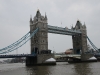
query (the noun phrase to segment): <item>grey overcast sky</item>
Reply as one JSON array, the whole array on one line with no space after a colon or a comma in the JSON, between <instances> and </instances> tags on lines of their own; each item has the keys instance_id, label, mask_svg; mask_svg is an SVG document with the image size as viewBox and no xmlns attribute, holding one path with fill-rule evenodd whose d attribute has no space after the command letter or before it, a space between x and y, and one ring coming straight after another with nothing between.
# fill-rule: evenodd
<instances>
[{"instance_id":1,"label":"grey overcast sky","mask_svg":"<svg viewBox=\"0 0 100 75\"><path fill-rule=\"evenodd\" d=\"M36 14L37 9L39 9L42 15L45 15L45 11L46 12L48 20L48 24L53 26L66 27L71 28L72 25L75 26L77 20L80 20L83 25L85 21L85 23L87 27L87 32L88 36L97 47L100 48L100 12L100 0L0 0L0 49L9 45L16 41L26 34L29 30L30 29L29 24L30 16L31 14L33 18ZM62 52L66 50L67 49L72 48L72 37L67 35L50 34L49 32L48 37L48 41L49 49L51 49L57 52ZM17 50L19 54L20 53L30 53L30 42L27 42L25 45ZM15 51L13 52L9 53L12 54L16 53L16 51Z\"/></svg>"}]
</instances>

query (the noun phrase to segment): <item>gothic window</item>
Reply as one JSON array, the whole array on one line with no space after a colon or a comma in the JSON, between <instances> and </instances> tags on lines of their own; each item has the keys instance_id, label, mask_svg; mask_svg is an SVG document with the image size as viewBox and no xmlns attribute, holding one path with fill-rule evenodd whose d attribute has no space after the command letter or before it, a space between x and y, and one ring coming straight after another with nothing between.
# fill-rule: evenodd
<instances>
[{"instance_id":1,"label":"gothic window","mask_svg":"<svg viewBox=\"0 0 100 75\"><path fill-rule=\"evenodd\" d=\"M44 40L43 41L44 43Z\"/></svg>"},{"instance_id":2,"label":"gothic window","mask_svg":"<svg viewBox=\"0 0 100 75\"><path fill-rule=\"evenodd\" d=\"M43 31L41 34L44 35Z\"/></svg>"},{"instance_id":3,"label":"gothic window","mask_svg":"<svg viewBox=\"0 0 100 75\"><path fill-rule=\"evenodd\" d=\"M33 41L36 43L36 40Z\"/></svg>"},{"instance_id":4,"label":"gothic window","mask_svg":"<svg viewBox=\"0 0 100 75\"><path fill-rule=\"evenodd\" d=\"M40 33L43 35L41 36L45 36L45 33L44 32Z\"/></svg>"},{"instance_id":5,"label":"gothic window","mask_svg":"<svg viewBox=\"0 0 100 75\"><path fill-rule=\"evenodd\" d=\"M42 47L41 45L41 49L42 51Z\"/></svg>"},{"instance_id":6,"label":"gothic window","mask_svg":"<svg viewBox=\"0 0 100 75\"><path fill-rule=\"evenodd\" d=\"M45 47L44 45L44 49L45 51Z\"/></svg>"},{"instance_id":7,"label":"gothic window","mask_svg":"<svg viewBox=\"0 0 100 75\"><path fill-rule=\"evenodd\" d=\"M76 46L80 45L78 41L76 44L78 45Z\"/></svg>"},{"instance_id":8,"label":"gothic window","mask_svg":"<svg viewBox=\"0 0 100 75\"><path fill-rule=\"evenodd\" d=\"M42 40L41 39L41 43L44 43L46 41Z\"/></svg>"},{"instance_id":9,"label":"gothic window","mask_svg":"<svg viewBox=\"0 0 100 75\"><path fill-rule=\"evenodd\" d=\"M44 45L43 48L44 50Z\"/></svg>"},{"instance_id":10,"label":"gothic window","mask_svg":"<svg viewBox=\"0 0 100 75\"><path fill-rule=\"evenodd\" d=\"M41 50L45 49L44 48L44 46L41 46Z\"/></svg>"},{"instance_id":11,"label":"gothic window","mask_svg":"<svg viewBox=\"0 0 100 75\"><path fill-rule=\"evenodd\" d=\"M47 27L45 26L47 25L43 24L43 28Z\"/></svg>"},{"instance_id":12,"label":"gothic window","mask_svg":"<svg viewBox=\"0 0 100 75\"><path fill-rule=\"evenodd\" d=\"M41 20L42 22L42 17Z\"/></svg>"},{"instance_id":13,"label":"gothic window","mask_svg":"<svg viewBox=\"0 0 100 75\"><path fill-rule=\"evenodd\" d=\"M35 20L38 21L38 19Z\"/></svg>"},{"instance_id":14,"label":"gothic window","mask_svg":"<svg viewBox=\"0 0 100 75\"><path fill-rule=\"evenodd\" d=\"M36 43L38 43L38 40L33 41Z\"/></svg>"},{"instance_id":15,"label":"gothic window","mask_svg":"<svg viewBox=\"0 0 100 75\"><path fill-rule=\"evenodd\" d=\"M38 39L36 42L38 43Z\"/></svg>"},{"instance_id":16,"label":"gothic window","mask_svg":"<svg viewBox=\"0 0 100 75\"><path fill-rule=\"evenodd\" d=\"M45 46L41 46L41 49L44 50L45 50Z\"/></svg>"},{"instance_id":17,"label":"gothic window","mask_svg":"<svg viewBox=\"0 0 100 75\"><path fill-rule=\"evenodd\" d=\"M33 28L35 27L31 26L31 30L35 29Z\"/></svg>"}]
</instances>

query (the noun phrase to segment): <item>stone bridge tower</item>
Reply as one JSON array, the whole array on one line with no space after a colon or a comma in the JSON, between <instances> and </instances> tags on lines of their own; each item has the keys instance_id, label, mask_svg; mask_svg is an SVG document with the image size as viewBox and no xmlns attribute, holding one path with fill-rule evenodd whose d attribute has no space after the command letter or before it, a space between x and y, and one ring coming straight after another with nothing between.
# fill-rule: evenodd
<instances>
[{"instance_id":1,"label":"stone bridge tower","mask_svg":"<svg viewBox=\"0 0 100 75\"><path fill-rule=\"evenodd\" d=\"M50 58L55 56L52 54L51 55L51 50L48 50L48 27L47 23L48 25L47 21L47 17L45 13L45 17L41 15L40 11L38 10L37 9L36 15L33 20L31 16L30 21L30 34L32 34L32 32L38 28L39 28L38 32L34 35L35 36L31 38L31 45L30 43L31 47L31 54L34 54L32 55L36 54L36 56L34 57L27 57L26 60L26 66L39 65L45 64L45 60L49 59ZM51 63L55 65L56 63L57 62L53 63Z\"/></svg>"},{"instance_id":2,"label":"stone bridge tower","mask_svg":"<svg viewBox=\"0 0 100 75\"><path fill-rule=\"evenodd\" d=\"M41 15L40 11L38 10L36 13L36 15L32 21L32 18L30 18L30 30L31 32L35 30L36 28L40 28L39 29L35 36L31 38L31 54L34 53L38 53L38 55L41 51L42 50L48 50L48 30L47 23L48 25L47 21L47 17L45 13L45 17Z\"/></svg>"},{"instance_id":3,"label":"stone bridge tower","mask_svg":"<svg viewBox=\"0 0 100 75\"><path fill-rule=\"evenodd\" d=\"M77 34L72 36L73 42L74 55L75 54L81 54L79 53L85 54L83 53L87 52L87 34L86 25L84 24L83 26L79 20L78 20L75 27L72 29L79 30L83 33L81 34Z\"/></svg>"},{"instance_id":4,"label":"stone bridge tower","mask_svg":"<svg viewBox=\"0 0 100 75\"><path fill-rule=\"evenodd\" d=\"M86 60L93 56L93 54L86 54L87 50L88 52L87 45L87 34L86 25L84 24L83 26L79 20L78 20L75 27L73 28L72 26L72 29L79 30L83 33L79 34L77 34L72 36L73 44L74 54L81 54L81 61L88 61Z\"/></svg>"}]
</instances>

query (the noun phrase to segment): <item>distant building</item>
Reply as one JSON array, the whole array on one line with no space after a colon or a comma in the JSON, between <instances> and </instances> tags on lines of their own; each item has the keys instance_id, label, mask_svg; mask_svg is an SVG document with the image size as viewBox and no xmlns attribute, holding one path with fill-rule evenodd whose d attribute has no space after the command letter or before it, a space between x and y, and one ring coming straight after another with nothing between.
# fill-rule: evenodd
<instances>
[{"instance_id":1,"label":"distant building","mask_svg":"<svg viewBox=\"0 0 100 75\"><path fill-rule=\"evenodd\" d=\"M67 49L65 52L65 54L73 54L73 49Z\"/></svg>"}]
</instances>

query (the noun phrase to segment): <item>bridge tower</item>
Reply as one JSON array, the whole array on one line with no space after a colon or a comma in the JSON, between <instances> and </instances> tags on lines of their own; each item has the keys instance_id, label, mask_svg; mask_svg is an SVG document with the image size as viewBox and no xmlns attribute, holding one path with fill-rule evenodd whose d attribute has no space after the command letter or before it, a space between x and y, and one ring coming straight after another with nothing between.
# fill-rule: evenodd
<instances>
[{"instance_id":1,"label":"bridge tower","mask_svg":"<svg viewBox=\"0 0 100 75\"><path fill-rule=\"evenodd\" d=\"M74 28L72 29L79 30L83 33L79 34L77 34L72 36L73 42L73 44L74 54L78 54L83 53L83 55L86 51L87 53L87 34L86 25L84 24L83 26L79 20L78 20Z\"/></svg>"},{"instance_id":2,"label":"bridge tower","mask_svg":"<svg viewBox=\"0 0 100 75\"><path fill-rule=\"evenodd\" d=\"M30 34L37 28L39 28L38 32L35 34L35 36L31 38L31 44L30 42L31 48L31 54L37 54L37 56L35 57L27 57L26 60L26 66L35 65L37 65L44 64L45 60L49 59L49 58L53 57L53 54L51 54L51 50L48 50L48 28L47 23L48 25L47 21L47 17L45 12L45 16L42 16L39 10L38 9L35 16L32 20L32 17L30 17Z\"/></svg>"},{"instance_id":3,"label":"bridge tower","mask_svg":"<svg viewBox=\"0 0 100 75\"><path fill-rule=\"evenodd\" d=\"M30 32L34 31L36 28L40 28L39 29L35 36L31 38L31 54L34 53L34 52L39 54L41 51L42 50L48 50L48 30L47 23L48 25L47 21L47 17L45 13L45 17L41 15L40 11L38 9L36 15L36 17L35 15L33 22L31 17L30 19Z\"/></svg>"},{"instance_id":4,"label":"bridge tower","mask_svg":"<svg viewBox=\"0 0 100 75\"><path fill-rule=\"evenodd\" d=\"M84 24L83 26L79 20L78 20L74 28L71 28L75 30L79 30L83 33L80 34L72 35L73 44L74 54L81 54L81 60L84 61L85 61L92 56L94 55L90 54L86 54L87 50L88 52L87 45L87 34L86 25Z\"/></svg>"}]
</instances>

